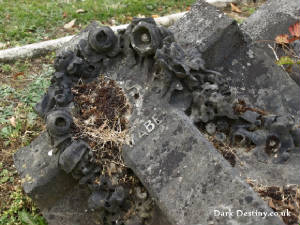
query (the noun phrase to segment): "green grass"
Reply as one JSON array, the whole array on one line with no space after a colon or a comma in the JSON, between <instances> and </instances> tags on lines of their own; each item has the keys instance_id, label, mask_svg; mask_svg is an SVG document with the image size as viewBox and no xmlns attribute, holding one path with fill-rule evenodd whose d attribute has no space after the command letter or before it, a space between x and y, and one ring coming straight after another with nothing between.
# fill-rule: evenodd
<instances>
[{"instance_id":1,"label":"green grass","mask_svg":"<svg viewBox=\"0 0 300 225\"><path fill-rule=\"evenodd\" d=\"M3 83L0 79L0 225L47 225L46 221L39 213L39 209L37 209L31 199L22 192L21 183L16 170L13 165L12 155L17 149L30 143L34 137L40 133L43 127L41 120L33 111L33 107L42 97L49 85L51 76L54 70L52 66L48 64L41 65L41 71L37 74L30 72L33 69L29 62L17 62L13 64L4 64L0 65L3 73L19 71L23 72L25 77L22 78L27 81L20 80L19 82L23 82L22 86L14 86L17 81L12 78L10 82Z\"/></svg>"},{"instance_id":2,"label":"green grass","mask_svg":"<svg viewBox=\"0 0 300 225\"><path fill-rule=\"evenodd\" d=\"M14 88L7 84L0 84L0 129L0 137L5 144L5 146L9 144L11 138L17 138L24 129L24 123L26 123L26 129L29 126L33 126L37 116L33 111L33 106L40 100L42 95L44 94L50 83L50 79L53 69L50 65L45 65L41 74L40 75L32 74L25 78L30 81L23 89L19 90ZM12 125L11 118L14 118L15 124Z\"/></svg>"},{"instance_id":3,"label":"green grass","mask_svg":"<svg viewBox=\"0 0 300 225\"><path fill-rule=\"evenodd\" d=\"M175 12L184 11L197 0L149 0L145 1L135 0L69 0L71 3L66 3L67 0L53 0L49 1L41 0L0 0L0 42L7 43L9 42L9 46L22 45L35 42L42 40L55 38L66 35L66 33L72 33L77 31L94 20L96 20L104 24L111 24L113 19L116 25L129 22L132 17L140 15L148 16L155 15L165 15ZM63 29L64 24L69 23L72 19L76 19L77 30L67 31ZM83 9L86 13L75 13L79 9Z\"/></svg>"},{"instance_id":4,"label":"green grass","mask_svg":"<svg viewBox=\"0 0 300 225\"><path fill-rule=\"evenodd\" d=\"M11 206L10 204L9 208L0 214L0 225L47 225L46 221L40 214L39 216L38 210L34 205L31 199L23 194L21 189L19 187L18 189L10 194Z\"/></svg>"}]
</instances>

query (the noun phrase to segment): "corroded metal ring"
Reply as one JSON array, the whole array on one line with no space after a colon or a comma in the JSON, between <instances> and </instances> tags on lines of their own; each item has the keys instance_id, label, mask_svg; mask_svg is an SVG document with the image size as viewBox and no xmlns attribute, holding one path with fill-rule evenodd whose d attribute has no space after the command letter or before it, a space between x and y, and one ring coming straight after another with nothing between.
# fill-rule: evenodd
<instances>
[{"instance_id":1,"label":"corroded metal ring","mask_svg":"<svg viewBox=\"0 0 300 225\"><path fill-rule=\"evenodd\" d=\"M47 129L50 134L50 135L55 136L65 135L69 133L70 132L72 121L73 123L72 117L67 111L61 110L56 110L47 115L46 124Z\"/></svg>"},{"instance_id":2,"label":"corroded metal ring","mask_svg":"<svg viewBox=\"0 0 300 225\"><path fill-rule=\"evenodd\" d=\"M97 29L93 30L89 33L88 40L88 41L90 45L96 52L101 53L107 52L113 49L116 44L117 40L117 38L113 31L110 27L105 26L103 27L98 27Z\"/></svg>"},{"instance_id":3,"label":"corroded metal ring","mask_svg":"<svg viewBox=\"0 0 300 225\"><path fill-rule=\"evenodd\" d=\"M161 36L158 27L155 25L142 21L138 23L138 25L133 28L132 33L130 37L132 47L141 55L143 56L150 55L154 55L156 51L159 47L161 44Z\"/></svg>"}]
</instances>

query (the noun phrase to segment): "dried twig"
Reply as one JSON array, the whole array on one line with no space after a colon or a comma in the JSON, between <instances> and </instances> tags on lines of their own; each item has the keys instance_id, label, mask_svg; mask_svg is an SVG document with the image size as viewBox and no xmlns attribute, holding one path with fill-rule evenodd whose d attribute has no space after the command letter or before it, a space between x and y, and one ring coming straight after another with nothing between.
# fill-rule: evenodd
<instances>
[{"instance_id":1,"label":"dried twig","mask_svg":"<svg viewBox=\"0 0 300 225\"><path fill-rule=\"evenodd\" d=\"M269 44L268 43L268 47L272 50L276 60L277 60L278 62L279 58L276 52L273 47ZM280 65L280 66L285 72L285 67L284 69L283 65Z\"/></svg>"}]
</instances>

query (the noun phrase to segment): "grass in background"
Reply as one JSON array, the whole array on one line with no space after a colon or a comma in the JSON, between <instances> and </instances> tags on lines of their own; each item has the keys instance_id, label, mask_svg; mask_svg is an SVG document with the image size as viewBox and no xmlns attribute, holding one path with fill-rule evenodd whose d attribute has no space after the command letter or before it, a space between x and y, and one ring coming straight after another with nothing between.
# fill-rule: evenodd
<instances>
[{"instance_id":1,"label":"grass in background","mask_svg":"<svg viewBox=\"0 0 300 225\"><path fill-rule=\"evenodd\" d=\"M33 110L33 107L41 98L50 84L50 78L54 70L52 66L54 54L43 58L18 62L11 64L0 64L0 225L46 225L46 221L39 213L39 209L37 209L31 199L23 193L21 186L21 182L13 163L13 155L20 147L28 145L45 127L42 121Z\"/></svg>"},{"instance_id":2,"label":"grass in background","mask_svg":"<svg viewBox=\"0 0 300 225\"><path fill-rule=\"evenodd\" d=\"M184 11L197 0L149 0L145 1L135 0L53 0L49 1L41 0L0 0L0 42L4 43L6 48L18 45L22 45L39 41L51 39L75 33L93 20L99 21L103 24L112 25L116 25L130 22L133 16L139 16L164 15L176 12ZM67 23L76 18L76 24L75 29L67 30L62 27ZM80 8L82 12L77 12Z\"/></svg>"}]
</instances>

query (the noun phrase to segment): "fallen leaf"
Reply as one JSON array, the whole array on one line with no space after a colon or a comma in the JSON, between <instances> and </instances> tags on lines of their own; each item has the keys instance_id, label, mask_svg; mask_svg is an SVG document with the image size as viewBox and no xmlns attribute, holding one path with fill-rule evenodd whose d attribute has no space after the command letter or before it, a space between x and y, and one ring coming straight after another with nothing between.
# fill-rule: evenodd
<instances>
[{"instance_id":1,"label":"fallen leaf","mask_svg":"<svg viewBox=\"0 0 300 225\"><path fill-rule=\"evenodd\" d=\"M76 10L76 13L80 14L81 13L85 13L87 12L83 9L80 9Z\"/></svg>"},{"instance_id":2,"label":"fallen leaf","mask_svg":"<svg viewBox=\"0 0 300 225\"><path fill-rule=\"evenodd\" d=\"M276 208L272 200L273 199L269 199L268 203L269 207L275 209Z\"/></svg>"},{"instance_id":3,"label":"fallen leaf","mask_svg":"<svg viewBox=\"0 0 300 225\"><path fill-rule=\"evenodd\" d=\"M287 65L285 68L285 70L289 73L293 72L292 71L293 65Z\"/></svg>"},{"instance_id":4,"label":"fallen leaf","mask_svg":"<svg viewBox=\"0 0 300 225\"><path fill-rule=\"evenodd\" d=\"M13 79L16 79L20 76L24 75L24 72L21 72L17 73L13 75Z\"/></svg>"},{"instance_id":5,"label":"fallen leaf","mask_svg":"<svg viewBox=\"0 0 300 225\"><path fill-rule=\"evenodd\" d=\"M289 38L287 34L282 34L277 36L276 35L275 41L276 43L281 44L286 44L290 43Z\"/></svg>"},{"instance_id":6,"label":"fallen leaf","mask_svg":"<svg viewBox=\"0 0 300 225\"><path fill-rule=\"evenodd\" d=\"M9 120L10 124L14 127L16 127L16 118L15 117L11 117Z\"/></svg>"},{"instance_id":7,"label":"fallen leaf","mask_svg":"<svg viewBox=\"0 0 300 225\"><path fill-rule=\"evenodd\" d=\"M234 12L241 13L242 11L236 6L232 3L230 3L231 7L231 11Z\"/></svg>"},{"instance_id":8,"label":"fallen leaf","mask_svg":"<svg viewBox=\"0 0 300 225\"><path fill-rule=\"evenodd\" d=\"M190 6L185 9L188 11L190 11L191 7Z\"/></svg>"},{"instance_id":9,"label":"fallen leaf","mask_svg":"<svg viewBox=\"0 0 300 225\"><path fill-rule=\"evenodd\" d=\"M300 22L299 22L295 23L296 24L290 26L289 28L289 32L292 33L290 34L296 37L300 37Z\"/></svg>"},{"instance_id":10,"label":"fallen leaf","mask_svg":"<svg viewBox=\"0 0 300 225\"><path fill-rule=\"evenodd\" d=\"M67 13L65 11L63 14L63 18L66 18L67 17Z\"/></svg>"},{"instance_id":11,"label":"fallen leaf","mask_svg":"<svg viewBox=\"0 0 300 225\"><path fill-rule=\"evenodd\" d=\"M75 19L71 20L68 24L67 22L64 26L65 27L63 28L68 30L72 28L73 27L74 27L76 20L77 19Z\"/></svg>"},{"instance_id":12,"label":"fallen leaf","mask_svg":"<svg viewBox=\"0 0 300 225\"><path fill-rule=\"evenodd\" d=\"M150 16L153 18L158 18L160 16L155 14Z\"/></svg>"}]
</instances>

